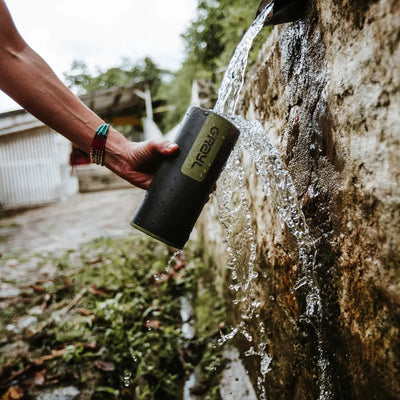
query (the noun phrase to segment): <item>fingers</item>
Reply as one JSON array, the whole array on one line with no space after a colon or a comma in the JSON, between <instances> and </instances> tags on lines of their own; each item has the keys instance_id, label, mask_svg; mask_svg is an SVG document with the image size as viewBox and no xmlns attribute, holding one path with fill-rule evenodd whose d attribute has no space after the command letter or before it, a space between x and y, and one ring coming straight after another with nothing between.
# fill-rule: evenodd
<instances>
[{"instance_id":1,"label":"fingers","mask_svg":"<svg viewBox=\"0 0 400 400\"><path fill-rule=\"evenodd\" d=\"M174 153L178 150L179 146L175 143L168 141L159 141L161 142L154 141L151 141L147 142L148 151L154 154L155 153L159 153L165 155L173 154Z\"/></svg>"},{"instance_id":2,"label":"fingers","mask_svg":"<svg viewBox=\"0 0 400 400\"><path fill-rule=\"evenodd\" d=\"M161 153L164 154L170 154L174 153L178 150L179 146L175 143L169 142L165 142L163 146L162 145Z\"/></svg>"},{"instance_id":3,"label":"fingers","mask_svg":"<svg viewBox=\"0 0 400 400\"><path fill-rule=\"evenodd\" d=\"M158 167L160 162L164 156L170 155L176 152L179 147L177 144L165 140L163 141L130 142L129 147L127 150L127 156L123 157L116 165L108 164L107 166L117 174L137 187L147 190L153 178L153 176Z\"/></svg>"}]
</instances>

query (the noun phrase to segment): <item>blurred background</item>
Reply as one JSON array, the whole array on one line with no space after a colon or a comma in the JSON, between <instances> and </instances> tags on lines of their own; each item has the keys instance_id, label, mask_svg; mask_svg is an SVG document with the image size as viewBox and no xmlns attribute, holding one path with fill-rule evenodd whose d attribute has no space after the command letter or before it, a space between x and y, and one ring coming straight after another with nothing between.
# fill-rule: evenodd
<instances>
[{"instance_id":1,"label":"blurred background","mask_svg":"<svg viewBox=\"0 0 400 400\"><path fill-rule=\"evenodd\" d=\"M251 0L243 4L238 0L172 0L167 2L158 0L140 1L119 0L112 2L88 0L83 2L77 0L53 2L49 0L40 0L33 2L25 0L13 0L7 2L19 31L32 48L44 58L62 80L79 96L100 90L143 81L149 82L152 98L158 104L169 105L155 113L155 119L163 133L174 127L179 121L190 102L193 79L199 79L209 85L208 96L215 100L215 91L237 43L253 19L258 5L258 0ZM11 111L19 106L1 91L0 96L0 112ZM254 61L259 46L268 34L267 28L256 40L250 59Z\"/></svg>"}]
</instances>

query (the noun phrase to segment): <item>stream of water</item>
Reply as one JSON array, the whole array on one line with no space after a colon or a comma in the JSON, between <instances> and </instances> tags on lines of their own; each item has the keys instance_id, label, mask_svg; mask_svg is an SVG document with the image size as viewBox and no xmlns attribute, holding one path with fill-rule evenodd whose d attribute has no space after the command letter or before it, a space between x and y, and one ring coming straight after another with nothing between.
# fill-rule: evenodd
<instances>
[{"instance_id":1,"label":"stream of water","mask_svg":"<svg viewBox=\"0 0 400 400\"><path fill-rule=\"evenodd\" d=\"M304 218L292 178L281 160L278 152L269 141L267 133L259 121L249 121L234 115L236 106L243 83L249 51L253 41L262 28L265 21L272 12L273 5L271 2L253 23L236 49L224 77L218 93L218 99L214 110L228 118L238 127L241 133L237 145L231 155L218 183L218 188L216 194L220 220L225 232L225 241L230 260L227 267L231 272L233 283L230 287L235 295L234 303L239 304L241 308L241 322L229 333L220 337L219 344L223 343L239 334L243 335L249 343L249 348L245 355L259 357L259 373L257 379L257 385L261 400L267 399L267 392L265 388L265 378L270 369L272 357L268 352L268 340L264 323L260 318L260 307L255 290L258 274L256 270L257 245L246 185L246 173L242 162L245 157L250 157L256 174L260 181L263 191L273 204L276 211L297 241L299 256L298 279L292 291L301 289L306 295L306 309L304 317L314 327L319 343L317 364L320 371L319 378L320 400L328 400L332 398L332 385L328 371L329 363L323 347L321 326L322 316L322 305L320 291L314 275L315 263L315 246ZM248 329L249 320L253 320L252 327L257 326L257 344L253 343L253 338Z\"/></svg>"},{"instance_id":2,"label":"stream of water","mask_svg":"<svg viewBox=\"0 0 400 400\"><path fill-rule=\"evenodd\" d=\"M262 29L267 18L272 15L273 9L273 3L271 2L260 14L255 20L246 32L240 43L237 47L225 73L220 87L218 93L218 98L214 110L215 112L229 116L234 115L237 102L244 82L244 78L248 61L248 55L255 38Z\"/></svg>"}]
</instances>

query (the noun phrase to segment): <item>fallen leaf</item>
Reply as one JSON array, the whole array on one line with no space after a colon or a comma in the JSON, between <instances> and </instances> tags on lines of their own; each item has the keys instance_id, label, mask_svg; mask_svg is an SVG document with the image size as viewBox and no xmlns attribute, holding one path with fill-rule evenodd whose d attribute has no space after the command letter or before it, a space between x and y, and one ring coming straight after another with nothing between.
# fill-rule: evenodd
<instances>
[{"instance_id":1,"label":"fallen leaf","mask_svg":"<svg viewBox=\"0 0 400 400\"><path fill-rule=\"evenodd\" d=\"M96 360L94 363L95 367L99 370L108 372L113 371L115 370L115 366L114 363L101 360Z\"/></svg>"},{"instance_id":2,"label":"fallen leaf","mask_svg":"<svg viewBox=\"0 0 400 400\"><path fill-rule=\"evenodd\" d=\"M24 393L22 389L21 388L17 386L13 386L8 389L6 393L5 392L1 398L1 400L17 400L23 397Z\"/></svg>"},{"instance_id":3,"label":"fallen leaf","mask_svg":"<svg viewBox=\"0 0 400 400\"><path fill-rule=\"evenodd\" d=\"M42 293L46 292L46 290L43 286L39 285L32 285L31 287L34 291L38 293Z\"/></svg>"},{"instance_id":4,"label":"fallen leaf","mask_svg":"<svg viewBox=\"0 0 400 400\"><path fill-rule=\"evenodd\" d=\"M63 356L67 351L67 349L63 348L65 349L56 350L52 350L50 355L45 355L35 360L34 359L34 364L38 366L43 365L44 362L50 360Z\"/></svg>"},{"instance_id":5,"label":"fallen leaf","mask_svg":"<svg viewBox=\"0 0 400 400\"><path fill-rule=\"evenodd\" d=\"M92 259L94 260L87 261L87 264L92 265L103 261L103 258L102 257L98 257L96 258Z\"/></svg>"},{"instance_id":6,"label":"fallen leaf","mask_svg":"<svg viewBox=\"0 0 400 400\"><path fill-rule=\"evenodd\" d=\"M109 293L102 289L97 287L97 286L93 284L90 286L89 293L92 294L102 296L108 296Z\"/></svg>"},{"instance_id":7,"label":"fallen leaf","mask_svg":"<svg viewBox=\"0 0 400 400\"><path fill-rule=\"evenodd\" d=\"M82 308L81 308L77 310L79 311L78 312L82 315L84 316L88 316L92 315L92 312L86 309Z\"/></svg>"}]
</instances>

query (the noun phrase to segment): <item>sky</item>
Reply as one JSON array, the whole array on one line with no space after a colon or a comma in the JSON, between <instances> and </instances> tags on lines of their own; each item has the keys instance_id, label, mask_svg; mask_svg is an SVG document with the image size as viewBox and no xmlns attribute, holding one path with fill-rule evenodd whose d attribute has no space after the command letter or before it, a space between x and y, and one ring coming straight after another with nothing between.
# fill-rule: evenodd
<instances>
[{"instance_id":1,"label":"sky","mask_svg":"<svg viewBox=\"0 0 400 400\"><path fill-rule=\"evenodd\" d=\"M20 33L30 46L45 59L59 77L63 80L63 73L69 70L73 59L83 60L93 71L98 67L102 69L120 65L124 57L134 62L149 56L159 67L174 70L178 70L183 60L184 44L180 36L189 25L195 15L197 0L38 0L5 0ZM21 108L0 90L0 112Z\"/></svg>"}]
</instances>

